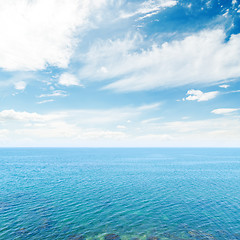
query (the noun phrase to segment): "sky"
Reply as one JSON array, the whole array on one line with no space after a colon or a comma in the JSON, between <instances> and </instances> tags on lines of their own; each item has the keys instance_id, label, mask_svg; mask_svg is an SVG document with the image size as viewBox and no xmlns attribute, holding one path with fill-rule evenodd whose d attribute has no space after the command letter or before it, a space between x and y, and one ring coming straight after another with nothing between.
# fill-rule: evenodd
<instances>
[{"instance_id":1,"label":"sky","mask_svg":"<svg viewBox=\"0 0 240 240\"><path fill-rule=\"evenodd\" d=\"M0 147L240 147L240 0L78 0L0 0Z\"/></svg>"}]
</instances>

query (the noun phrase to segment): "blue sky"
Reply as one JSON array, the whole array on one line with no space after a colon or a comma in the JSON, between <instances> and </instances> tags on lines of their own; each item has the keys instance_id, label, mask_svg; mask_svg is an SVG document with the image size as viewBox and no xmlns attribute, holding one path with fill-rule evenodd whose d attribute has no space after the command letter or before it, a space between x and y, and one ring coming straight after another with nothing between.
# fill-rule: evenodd
<instances>
[{"instance_id":1,"label":"blue sky","mask_svg":"<svg viewBox=\"0 0 240 240\"><path fill-rule=\"evenodd\" d=\"M0 146L5 147L180 147L240 147L240 2L236 0L187 0L131 0L60 0L0 0L0 105Z\"/></svg>"}]
</instances>

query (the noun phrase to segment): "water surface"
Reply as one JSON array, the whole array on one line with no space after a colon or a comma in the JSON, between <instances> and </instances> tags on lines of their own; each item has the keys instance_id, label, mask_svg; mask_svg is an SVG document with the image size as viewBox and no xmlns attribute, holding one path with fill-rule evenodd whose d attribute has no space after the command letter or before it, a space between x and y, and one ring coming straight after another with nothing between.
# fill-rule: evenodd
<instances>
[{"instance_id":1,"label":"water surface","mask_svg":"<svg viewBox=\"0 0 240 240\"><path fill-rule=\"evenodd\" d=\"M122 240L137 238L141 240L167 239L240 239L240 149L110 149L96 149L86 148L74 149L42 148L38 149L24 148L0 149L0 239L6 240L13 239L81 239L98 240L111 233L117 234Z\"/></svg>"}]
</instances>

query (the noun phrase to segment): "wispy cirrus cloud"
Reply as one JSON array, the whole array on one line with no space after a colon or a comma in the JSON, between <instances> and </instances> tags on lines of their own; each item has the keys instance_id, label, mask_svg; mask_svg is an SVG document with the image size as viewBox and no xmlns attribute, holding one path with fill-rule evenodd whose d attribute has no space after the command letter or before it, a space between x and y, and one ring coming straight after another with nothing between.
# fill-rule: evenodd
<instances>
[{"instance_id":1,"label":"wispy cirrus cloud","mask_svg":"<svg viewBox=\"0 0 240 240\"><path fill-rule=\"evenodd\" d=\"M139 107L138 106L138 110L144 110L142 111L146 110L150 110L157 109L161 106L162 103L160 102L156 102L158 103L155 103L143 105Z\"/></svg>"},{"instance_id":2,"label":"wispy cirrus cloud","mask_svg":"<svg viewBox=\"0 0 240 240\"><path fill-rule=\"evenodd\" d=\"M218 108L220 109L215 109L211 111L212 113L217 114L224 114L222 115L229 114L235 112L239 110L238 108Z\"/></svg>"},{"instance_id":3,"label":"wispy cirrus cloud","mask_svg":"<svg viewBox=\"0 0 240 240\"><path fill-rule=\"evenodd\" d=\"M112 82L103 88L122 92L131 91L140 91L158 88L175 87L191 84L211 84L220 82L224 80L236 78L240 77L240 61L239 57L240 49L240 34L232 35L228 41L225 41L225 32L221 29L216 30L205 30L187 37L181 40L177 40L159 45L155 43L150 48L139 50L139 46L142 44L141 37L127 38L120 40L109 40L105 42L97 42L86 55L84 60L85 66L80 70L79 75L90 80L112 80ZM101 71L103 66L106 71Z\"/></svg>"},{"instance_id":4,"label":"wispy cirrus cloud","mask_svg":"<svg viewBox=\"0 0 240 240\"><path fill-rule=\"evenodd\" d=\"M136 16L140 16L140 19L146 18L158 13L160 11L168 7L172 7L176 5L179 2L175 0L160 0L152 1L154 0L149 0L143 2L136 7L138 8L131 12L127 12L123 11L121 13L120 18L128 18Z\"/></svg>"},{"instance_id":5,"label":"wispy cirrus cloud","mask_svg":"<svg viewBox=\"0 0 240 240\"><path fill-rule=\"evenodd\" d=\"M37 104L42 104L56 101L53 99L48 99L46 100L45 100L37 102Z\"/></svg>"},{"instance_id":6,"label":"wispy cirrus cloud","mask_svg":"<svg viewBox=\"0 0 240 240\"><path fill-rule=\"evenodd\" d=\"M39 95L39 98L52 97L64 97L68 96L67 92L62 90L56 90L51 93L48 93Z\"/></svg>"}]
</instances>

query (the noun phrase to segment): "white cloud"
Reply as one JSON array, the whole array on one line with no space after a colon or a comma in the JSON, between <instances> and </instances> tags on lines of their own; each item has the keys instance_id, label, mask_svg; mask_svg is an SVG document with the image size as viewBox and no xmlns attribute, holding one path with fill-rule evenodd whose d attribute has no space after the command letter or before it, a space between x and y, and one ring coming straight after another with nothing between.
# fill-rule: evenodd
<instances>
[{"instance_id":1,"label":"white cloud","mask_svg":"<svg viewBox=\"0 0 240 240\"><path fill-rule=\"evenodd\" d=\"M229 9L226 10L226 11L222 16L227 18L229 13Z\"/></svg>"},{"instance_id":2,"label":"white cloud","mask_svg":"<svg viewBox=\"0 0 240 240\"><path fill-rule=\"evenodd\" d=\"M21 112L16 111L12 109L8 110L4 110L0 112L0 121L7 121L11 120L14 121L41 121L39 122L45 121L52 120L58 117L55 115L44 115L36 113L30 113L25 111Z\"/></svg>"},{"instance_id":3,"label":"white cloud","mask_svg":"<svg viewBox=\"0 0 240 240\"><path fill-rule=\"evenodd\" d=\"M188 90L187 95L189 95L185 100L193 101L195 100L199 102L203 101L207 101L212 99L216 97L219 93L218 91L215 91L204 93L202 91L198 90L191 89L193 90Z\"/></svg>"},{"instance_id":4,"label":"white cloud","mask_svg":"<svg viewBox=\"0 0 240 240\"><path fill-rule=\"evenodd\" d=\"M24 136L25 138L36 139L41 142L41 144L45 141L49 142L49 139L60 142L65 146L70 140L71 146L74 144L79 143L80 140L87 141L98 140L104 141L105 139L114 140L122 140L127 138L127 134L123 133L119 131L114 131L94 129L85 129L77 128L76 126L62 122L58 122L53 124L48 124L47 126L41 127L36 126L29 128L17 129L15 132L15 137ZM52 141L50 146L56 146ZM46 146L48 145L43 144Z\"/></svg>"},{"instance_id":5,"label":"white cloud","mask_svg":"<svg viewBox=\"0 0 240 240\"><path fill-rule=\"evenodd\" d=\"M24 90L26 87L26 82L22 81L18 81L20 82L15 82L14 85L16 90Z\"/></svg>"},{"instance_id":6,"label":"white cloud","mask_svg":"<svg viewBox=\"0 0 240 240\"><path fill-rule=\"evenodd\" d=\"M62 139L66 138L75 139L116 139L124 139L128 134L120 131L122 130L127 131L127 128L121 123L129 123L133 120L134 122L144 111L148 111L155 106L148 105L152 108L147 108L145 104L143 108L139 107L128 107L116 109L89 109L61 111L44 114L34 112L16 111L12 109L8 110L4 110L0 112L0 127L3 126L11 132L13 139L17 138L21 135L22 139L26 138L35 141L40 138L45 140L53 138L57 138ZM49 102L46 100L39 103ZM118 130L116 132L116 125Z\"/></svg>"},{"instance_id":7,"label":"white cloud","mask_svg":"<svg viewBox=\"0 0 240 240\"><path fill-rule=\"evenodd\" d=\"M117 125L121 125L125 122L129 123L132 121L137 119L140 115L145 113L147 111L154 110L153 105L152 107L150 103L149 105L138 106L134 107L134 106L120 108L106 109L83 109L64 112L59 112L55 114L65 115L68 116L67 120L71 121L74 119L75 123L76 123L81 126L85 126L85 127L89 128L93 126L98 127L103 127L108 129L112 127L114 130L116 126Z\"/></svg>"},{"instance_id":8,"label":"white cloud","mask_svg":"<svg viewBox=\"0 0 240 240\"><path fill-rule=\"evenodd\" d=\"M1 138L5 137L9 134L9 130L7 129L0 129L0 136Z\"/></svg>"},{"instance_id":9,"label":"white cloud","mask_svg":"<svg viewBox=\"0 0 240 240\"><path fill-rule=\"evenodd\" d=\"M126 129L127 127L123 125L118 125L117 128L120 129Z\"/></svg>"},{"instance_id":10,"label":"white cloud","mask_svg":"<svg viewBox=\"0 0 240 240\"><path fill-rule=\"evenodd\" d=\"M238 111L240 109L234 108L221 108L219 109L215 109L212 111L211 112L215 114L227 114Z\"/></svg>"},{"instance_id":11,"label":"white cloud","mask_svg":"<svg viewBox=\"0 0 240 240\"><path fill-rule=\"evenodd\" d=\"M189 36L182 40L162 44L161 46L153 44L151 48L139 51L139 46L142 46L141 36L137 35L130 39L129 34L126 39L113 41L99 42L93 46L87 54L85 60L85 65L80 71L78 75L90 80L97 80L118 79L106 86L105 89L112 89L118 91L135 91L169 87L175 87L190 84L208 84L217 83L227 79L240 77L240 34L230 36L229 41L225 42L225 34L223 30L219 29L217 30L206 30ZM104 66L109 71L106 73L100 73L101 66Z\"/></svg>"},{"instance_id":12,"label":"white cloud","mask_svg":"<svg viewBox=\"0 0 240 240\"><path fill-rule=\"evenodd\" d=\"M185 120L168 122L161 118L154 118L141 121L143 116L138 108L131 107L131 108L101 110L79 110L60 112L54 112L47 114L24 112L19 112L12 110L5 110L0 113L0 125L3 131L0 130L0 136L3 137L4 141L0 139L2 146L99 146L123 146L127 147L134 146L206 146L239 146L240 128L240 120L238 116L226 116L214 119L209 119L197 121L191 121ZM127 126L121 124L129 122Z\"/></svg>"},{"instance_id":13,"label":"white cloud","mask_svg":"<svg viewBox=\"0 0 240 240\"><path fill-rule=\"evenodd\" d=\"M30 72L12 72L11 74L7 75L6 76L2 75L0 81L0 87L3 88L7 87L12 86L17 90L25 90L26 86L29 85L27 84L33 80L31 79L36 79L36 75L34 73Z\"/></svg>"},{"instance_id":14,"label":"white cloud","mask_svg":"<svg viewBox=\"0 0 240 240\"><path fill-rule=\"evenodd\" d=\"M144 124L149 123L156 122L163 119L162 117L155 117L157 118L152 118L143 120L140 122Z\"/></svg>"},{"instance_id":15,"label":"white cloud","mask_svg":"<svg viewBox=\"0 0 240 240\"><path fill-rule=\"evenodd\" d=\"M102 66L100 70L104 73L108 73L108 72L107 68L103 66L103 68Z\"/></svg>"},{"instance_id":16,"label":"white cloud","mask_svg":"<svg viewBox=\"0 0 240 240\"><path fill-rule=\"evenodd\" d=\"M83 133L78 135L78 138L81 139L99 139L103 138L112 139L124 139L128 136L125 133L117 131L95 130L88 130L84 132Z\"/></svg>"},{"instance_id":17,"label":"white cloud","mask_svg":"<svg viewBox=\"0 0 240 240\"><path fill-rule=\"evenodd\" d=\"M120 16L122 18L129 18L138 15L145 15L140 18L140 19L151 16L158 13L159 11L168 7L172 7L176 5L178 1L174 0L158 0L152 1L154 0L149 0L147 1L143 1L145 2L141 3L137 10L128 13L126 12L122 12Z\"/></svg>"},{"instance_id":18,"label":"white cloud","mask_svg":"<svg viewBox=\"0 0 240 240\"><path fill-rule=\"evenodd\" d=\"M42 114L34 112L16 111L12 109L4 110L0 112L0 123L9 124L7 123L13 122L21 124L23 123L46 123L64 121L75 124L79 126L83 126L86 128L91 128L92 126L99 127L103 127L108 129L112 127L114 130L116 127L116 125L121 125L121 123L131 121L128 119L135 119L137 118L146 111L153 109L154 105L148 104L150 105L145 105L138 107L126 107L117 109L85 109L62 111L57 111L50 114ZM50 100L46 100L47 103Z\"/></svg>"},{"instance_id":19,"label":"white cloud","mask_svg":"<svg viewBox=\"0 0 240 240\"><path fill-rule=\"evenodd\" d=\"M102 80L113 77L121 75L121 70L125 71L122 66L123 56L127 57L129 54L129 52L136 51L143 40L142 36L138 34L133 35L127 34L126 38L123 40L118 39L114 41L110 40L105 41L99 40L93 45L91 47L87 54L85 55L85 59L82 60L85 65L80 71L79 76L84 79L88 78L96 80ZM128 66L132 69L132 64Z\"/></svg>"},{"instance_id":20,"label":"white cloud","mask_svg":"<svg viewBox=\"0 0 240 240\"><path fill-rule=\"evenodd\" d=\"M145 134L147 135L143 135L136 137L136 140L149 141L161 141L159 142L171 140L175 139L170 135L166 134Z\"/></svg>"},{"instance_id":21,"label":"white cloud","mask_svg":"<svg viewBox=\"0 0 240 240\"><path fill-rule=\"evenodd\" d=\"M60 90L56 90L51 93L47 94L42 94L38 97L40 98L49 97L64 97L68 96L66 92L67 91Z\"/></svg>"},{"instance_id":22,"label":"white cloud","mask_svg":"<svg viewBox=\"0 0 240 240\"><path fill-rule=\"evenodd\" d=\"M224 84L223 85L219 85L220 88L225 88L225 89L229 87L231 85Z\"/></svg>"},{"instance_id":23,"label":"white cloud","mask_svg":"<svg viewBox=\"0 0 240 240\"><path fill-rule=\"evenodd\" d=\"M151 103L153 104L149 104L143 105L137 108L140 110L150 110L160 108L158 107L162 104L160 103Z\"/></svg>"},{"instance_id":24,"label":"white cloud","mask_svg":"<svg viewBox=\"0 0 240 240\"><path fill-rule=\"evenodd\" d=\"M65 123L67 122L56 120L58 121L52 121L48 122L43 126L34 124L32 127L24 128L19 128L15 130L15 134L21 136L28 137L34 139L40 139L40 140L44 139L48 140L49 139L55 139L57 138L62 139L66 139L75 138L78 136L80 129L76 128L77 127L73 124Z\"/></svg>"},{"instance_id":25,"label":"white cloud","mask_svg":"<svg viewBox=\"0 0 240 240\"><path fill-rule=\"evenodd\" d=\"M55 101L56 100L50 99L46 100L45 100L37 102L37 104L42 104Z\"/></svg>"},{"instance_id":26,"label":"white cloud","mask_svg":"<svg viewBox=\"0 0 240 240\"><path fill-rule=\"evenodd\" d=\"M189 146L198 147L235 147L233 146L239 147L240 127L240 120L238 117L232 118L224 117L214 119L210 119L194 121L180 121L148 123L144 125L143 131L138 134L142 140L139 144L147 146L166 146L171 147L175 146L182 147L191 147ZM226 138L228 140L226 143Z\"/></svg>"},{"instance_id":27,"label":"white cloud","mask_svg":"<svg viewBox=\"0 0 240 240\"><path fill-rule=\"evenodd\" d=\"M76 44L76 34L83 29L91 26L88 23L89 17L96 9L101 7L105 4L107 0L96 1L90 0L38 0L34 1L22 0L10 0L8 1L0 0L0 27L1 31L0 46L0 68L10 71L21 70L36 70L43 69L48 65L56 66L62 68L67 67L74 48Z\"/></svg>"},{"instance_id":28,"label":"white cloud","mask_svg":"<svg viewBox=\"0 0 240 240\"><path fill-rule=\"evenodd\" d=\"M61 85L66 86L83 86L75 76L69 73L65 73L61 74L61 75L59 79L59 82L57 82Z\"/></svg>"},{"instance_id":29,"label":"white cloud","mask_svg":"<svg viewBox=\"0 0 240 240\"><path fill-rule=\"evenodd\" d=\"M120 127L118 131L108 129L111 122L115 129L116 128L115 124L119 121L133 115L132 113L126 113L122 110L114 110L111 115L111 110L106 110L104 114L108 116L108 119L100 119L104 116L99 116L100 110L86 110L78 111L80 110L61 112L56 112L49 114L44 114L25 112L20 112L13 110L5 110L0 113L0 126L5 126L5 130L0 132L0 136L11 135L10 139L8 143L11 145L16 142L21 145L26 141L23 139L27 139L27 144L48 145L47 142L51 141L51 146L53 146L59 142L71 141L71 143L75 142L79 142L79 140L90 141L94 140L103 141L104 139L115 140L120 140L126 138L128 134L121 132ZM117 117L113 117L116 112L119 113Z\"/></svg>"}]
</instances>

